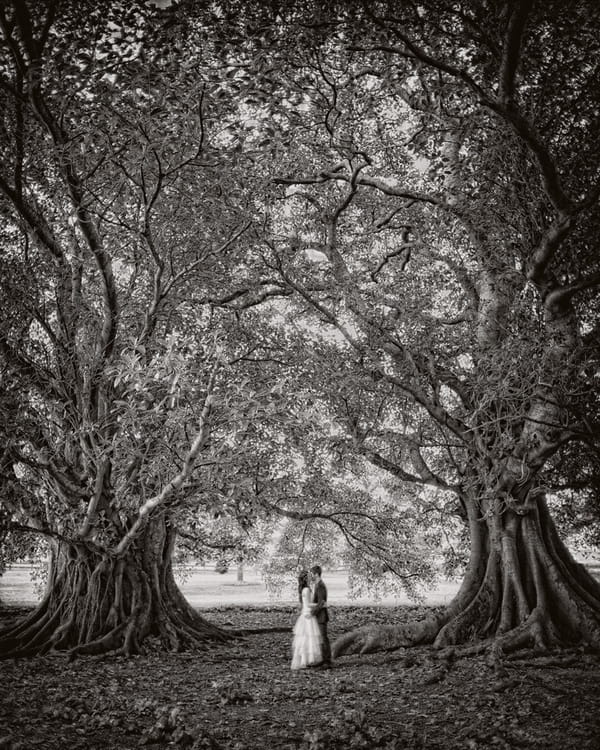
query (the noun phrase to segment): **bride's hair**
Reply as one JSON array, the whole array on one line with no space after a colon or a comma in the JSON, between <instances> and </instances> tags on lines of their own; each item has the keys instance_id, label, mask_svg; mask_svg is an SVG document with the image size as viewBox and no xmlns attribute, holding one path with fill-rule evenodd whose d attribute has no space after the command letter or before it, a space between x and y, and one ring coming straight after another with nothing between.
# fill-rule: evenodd
<instances>
[{"instance_id":1,"label":"bride's hair","mask_svg":"<svg viewBox=\"0 0 600 750\"><path fill-rule=\"evenodd\" d=\"M300 601L302 602L302 589L309 586L309 576L308 571L302 570L298 575L298 592Z\"/></svg>"}]
</instances>

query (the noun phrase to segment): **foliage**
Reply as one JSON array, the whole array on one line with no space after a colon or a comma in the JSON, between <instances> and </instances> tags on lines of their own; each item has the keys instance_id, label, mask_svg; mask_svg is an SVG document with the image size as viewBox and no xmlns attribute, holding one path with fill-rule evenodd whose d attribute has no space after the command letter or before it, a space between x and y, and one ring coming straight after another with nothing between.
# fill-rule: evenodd
<instances>
[{"instance_id":1,"label":"foliage","mask_svg":"<svg viewBox=\"0 0 600 750\"><path fill-rule=\"evenodd\" d=\"M3 11L2 81L8 116L3 136L2 200L6 251L0 265L0 281L7 301L1 323L3 385L14 397L2 401L2 436L6 444L3 507L14 534L41 532L52 540L88 540L108 554L121 553L137 539L147 516L166 514L179 535L177 559L202 558L218 550L221 559L254 561L263 553L281 511L306 512L295 499L316 489L325 498L334 471L339 475L335 513L321 508L321 524L306 523L303 533L327 535L330 522L356 552L363 582L377 570L377 556L391 560L406 553L393 551L403 518L386 509L389 539L372 546L378 523L373 514L352 510L356 502L368 510L368 494L344 493L344 469L334 469L326 444L333 417L314 421L315 413L331 409L312 383L302 387L305 365L302 347L279 322L285 306L268 300L291 294L276 272L265 278L264 254L257 238L271 175L255 158L264 151L244 82L241 88L231 56L222 68L223 50L205 18L192 27L139 3L120 15L115 4L104 14L67 1L56 12L27 3L21 16L11 3ZM38 45L33 56L14 50L30 38ZM28 90L21 73L35 71L36 83Z\"/></svg>"},{"instance_id":2,"label":"foliage","mask_svg":"<svg viewBox=\"0 0 600 750\"><path fill-rule=\"evenodd\" d=\"M314 353L313 383L327 383L330 402L345 397L354 448L409 482L423 483L464 496L474 494L490 513L544 488L571 448L579 442L594 452L595 422L583 417L581 397L594 391L590 377L597 354L591 331L597 328L591 304L597 297L598 265L591 250L598 220L596 145L592 127L598 103L586 83L595 65L597 12L563 13L558 5L533 4L520 12L501 1L485 8L460 8L432 1L417 10L356 2L344 7L315 8L311 3L289 10L249 8L220 40L219 54L258 131L269 129L276 188L265 196L268 230L263 237L268 264L295 293L282 307L300 339L333 343ZM574 44L586 50L576 65L565 63ZM577 147L560 124L577 120ZM361 407L367 392L378 419ZM231 20L224 10L216 20L222 30ZM240 54L239 43L250 27L253 31ZM345 394L344 367L354 402ZM360 386L366 375L374 380L368 390ZM490 37L488 14L498 21ZM568 317L570 332L561 328ZM269 22L277 11L279 24ZM293 139L293 153L284 147ZM568 470L573 482L576 464Z\"/></svg>"},{"instance_id":3,"label":"foliage","mask_svg":"<svg viewBox=\"0 0 600 750\"><path fill-rule=\"evenodd\" d=\"M190 284L200 296L218 295L219 278L231 264L222 257L243 233L243 206L218 195L230 191L216 141L218 108L191 68L174 68L161 58L145 61L139 44L149 41L153 13L138 4L118 20L121 33L114 33L113 4L108 14L93 13L78 25L78 4L64 4L57 18L50 18L43 57L30 63L39 65L40 81L32 103L11 85L20 86L19 70L11 70L9 35L36 33L45 13L26 15L16 24L8 6L5 15L4 92L13 117L4 133L4 205L8 246L0 270L6 298L2 329L3 383L15 393L16 420L5 415L2 426L12 491L2 499L15 520L53 532L60 525L62 533L92 535L97 543L115 544L146 502L187 466L195 433L209 430L201 408L213 399L210 453L216 458L225 438L229 456L236 445L230 426L244 412L244 387L229 388L225 344L229 322L205 302L190 306ZM28 139L18 142L20 119L25 123ZM207 479L194 489L197 499L212 482ZM185 500L185 493L170 493L169 500ZM204 475L213 462L206 457Z\"/></svg>"},{"instance_id":4,"label":"foliage","mask_svg":"<svg viewBox=\"0 0 600 750\"><path fill-rule=\"evenodd\" d=\"M121 555L139 540L148 518L165 518L180 534L180 553L255 559L266 552L269 533L281 532L268 577L316 559L349 565L357 589L368 583L375 591L397 586L417 595L419 582L430 583L441 555L456 569L465 563L464 523L482 519L489 539L474 548L486 551L507 519L538 512L551 492L562 492L564 529L597 522L597 400L593 394L598 353L598 90L598 9L550 2L465 4L431 0L421 3L300 3L180 2L161 10L147 3L108 3L108 11L69 0L58 5L6 2L1 9L0 83L5 118L0 137L0 209L3 214L0 286L7 301L0 314L0 417L2 513L13 522L57 541L91 542L108 555Z\"/></svg>"},{"instance_id":5,"label":"foliage","mask_svg":"<svg viewBox=\"0 0 600 750\"><path fill-rule=\"evenodd\" d=\"M355 2L318 8L311 2L290 9L250 7L231 28L227 2L215 13L217 53L249 115L247 144L265 138L275 145L265 159L274 178L262 193L263 224L257 238L263 249L265 274L276 273L290 295L277 306L299 340L312 344L310 363L302 366L307 396L326 386L329 396L307 400L311 422L337 440L339 455L347 459L339 481L357 455L408 485L428 487L468 525L472 549L460 612L449 610L449 624L433 620L422 630L440 646L489 634L497 626L502 647L517 648L527 639L542 649L580 636L599 642L598 585L577 568L559 539L545 501L553 483L575 484L575 465L562 462L571 453L584 455L591 469L597 449L598 426L581 409L594 382L597 342L598 259L593 250L598 224L597 93L589 90L591 71L598 72L598 11L580 7L573 14L558 3L492 3L476 7L434 0L423 5ZM350 637L340 648L372 649L390 641L375 633ZM317 466L331 465L329 445L311 452ZM204 18L185 8L185 21L191 29ZM594 467L582 484L594 494ZM561 615L539 604L561 601ZM577 128L577 146L562 122ZM539 572L548 569L563 571L551 580ZM400 627L394 644L406 641ZM456 496L454 511L445 498Z\"/></svg>"}]
</instances>

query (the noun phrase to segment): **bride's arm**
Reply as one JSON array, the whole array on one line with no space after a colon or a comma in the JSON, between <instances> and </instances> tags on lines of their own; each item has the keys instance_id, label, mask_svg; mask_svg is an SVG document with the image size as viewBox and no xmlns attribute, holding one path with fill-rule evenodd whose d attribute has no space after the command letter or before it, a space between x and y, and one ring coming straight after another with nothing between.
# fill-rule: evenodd
<instances>
[{"instance_id":1,"label":"bride's arm","mask_svg":"<svg viewBox=\"0 0 600 750\"><path fill-rule=\"evenodd\" d=\"M302 592L302 596L303 602L304 607L311 611L305 615L310 617L310 614L316 605L311 603L310 599L311 593L309 588L304 588Z\"/></svg>"}]
</instances>

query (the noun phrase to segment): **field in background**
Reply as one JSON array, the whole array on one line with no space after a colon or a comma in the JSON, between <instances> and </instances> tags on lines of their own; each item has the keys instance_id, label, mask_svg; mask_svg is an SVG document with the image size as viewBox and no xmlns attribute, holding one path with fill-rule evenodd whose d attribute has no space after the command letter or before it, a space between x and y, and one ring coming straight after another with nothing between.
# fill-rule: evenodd
<instances>
[{"instance_id":1,"label":"field in background","mask_svg":"<svg viewBox=\"0 0 600 750\"><path fill-rule=\"evenodd\" d=\"M183 593L192 605L199 608L220 606L294 604L297 600L295 581L292 577L282 590L280 596L272 595L266 588L258 572L250 568L245 569L243 582L238 582L236 570L232 569L226 573L221 574L209 567L190 570L177 579ZM31 568L26 565L15 565L7 570L0 578L0 601L9 605L34 606L39 599L30 576ZM330 604L353 604L361 605L380 604L390 606L411 603L407 597L387 597L377 602L369 597L350 599L348 591L347 574L343 571L325 571L322 576L328 587L328 599ZM434 605L449 602L458 587L458 582L444 582L426 594L426 603Z\"/></svg>"}]
</instances>

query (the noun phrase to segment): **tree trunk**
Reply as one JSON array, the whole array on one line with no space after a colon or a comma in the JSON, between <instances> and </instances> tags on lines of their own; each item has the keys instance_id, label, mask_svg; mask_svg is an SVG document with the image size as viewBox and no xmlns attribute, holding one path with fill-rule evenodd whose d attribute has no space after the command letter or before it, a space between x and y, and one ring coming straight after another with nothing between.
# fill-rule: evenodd
<instances>
[{"instance_id":1,"label":"tree trunk","mask_svg":"<svg viewBox=\"0 0 600 750\"><path fill-rule=\"evenodd\" d=\"M543 652L556 648L582 645L600 649L600 584L583 565L577 563L559 538L543 497L538 499L523 515L508 509L495 518L481 518L481 511L473 504L469 514L472 546L469 565L458 593L444 610L421 621L399 626L366 626L340 637L333 645L333 655L389 650L420 644L431 644L438 648L459 647L467 654L491 649L498 653L528 648Z\"/></svg>"},{"instance_id":2,"label":"tree trunk","mask_svg":"<svg viewBox=\"0 0 600 750\"><path fill-rule=\"evenodd\" d=\"M210 640L226 640L231 635L201 618L182 595L174 580L171 562L174 534L162 518L150 522L123 557L113 557L89 545L53 541L49 579L43 600L28 617L0 634L0 655L4 657L42 654L52 650L67 650L72 656L116 651L128 655L142 652L142 642L153 637L161 647L173 651L200 646Z\"/></svg>"}]
</instances>

